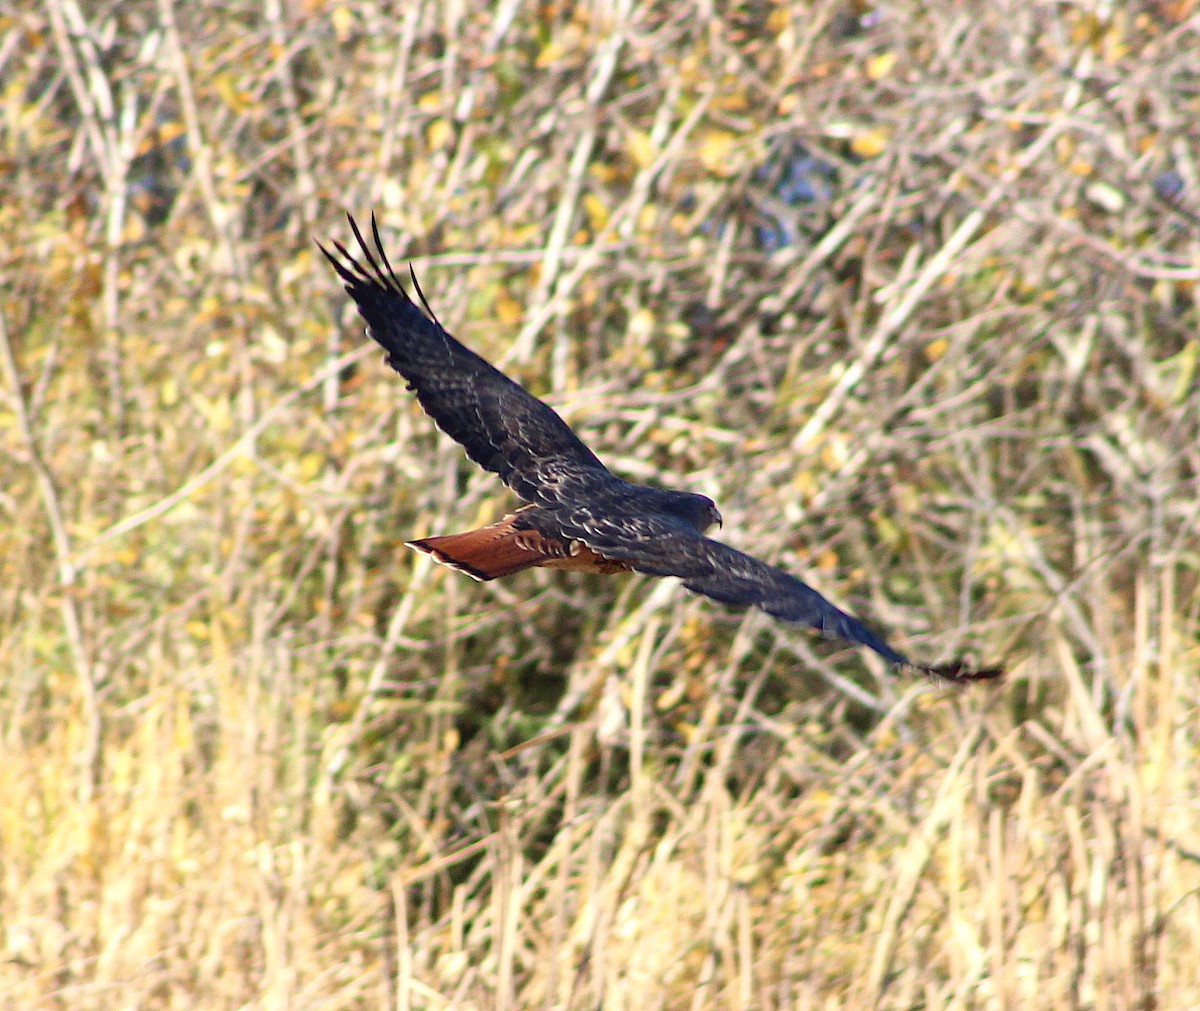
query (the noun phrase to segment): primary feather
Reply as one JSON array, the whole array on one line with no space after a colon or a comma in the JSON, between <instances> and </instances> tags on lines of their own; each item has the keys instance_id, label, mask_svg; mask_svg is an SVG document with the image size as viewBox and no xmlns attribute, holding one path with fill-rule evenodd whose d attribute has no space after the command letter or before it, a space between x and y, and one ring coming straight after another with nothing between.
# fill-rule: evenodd
<instances>
[{"instance_id":1,"label":"primary feather","mask_svg":"<svg viewBox=\"0 0 1200 1011\"><path fill-rule=\"evenodd\" d=\"M359 262L339 243L333 243L342 259L319 247L341 277L367 323L369 336L387 351L387 363L405 378L424 409L444 432L460 443L474 462L497 475L526 501L556 501L557 489L565 481L585 479L588 473L609 474L602 464L549 406L537 399L450 335L431 314L423 313L404 290L386 258L374 217L371 224L376 253L369 248L352 217L349 222L363 251L365 263ZM424 303L413 274L414 286Z\"/></svg>"}]
</instances>

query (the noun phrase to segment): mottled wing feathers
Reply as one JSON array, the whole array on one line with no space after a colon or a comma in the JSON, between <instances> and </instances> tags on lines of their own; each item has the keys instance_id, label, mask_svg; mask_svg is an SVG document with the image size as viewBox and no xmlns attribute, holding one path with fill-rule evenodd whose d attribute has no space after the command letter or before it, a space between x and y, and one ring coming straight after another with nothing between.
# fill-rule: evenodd
<instances>
[{"instance_id":1,"label":"mottled wing feathers","mask_svg":"<svg viewBox=\"0 0 1200 1011\"><path fill-rule=\"evenodd\" d=\"M892 664L904 665L948 681L984 680L1001 676L1001 668L974 669L961 661L938 667L916 664L855 617L843 611L798 578L720 542L699 535L694 528L665 512L649 510L641 500L647 491L654 496L663 494L652 489L612 486L601 491L610 500L604 510L580 506L519 514L525 523L544 525L554 522L563 535L579 539L604 556L624 563L634 570L651 576L680 578L687 589L734 607L756 607L779 621L811 627L828 637L866 646ZM625 507L615 501L625 497Z\"/></svg>"},{"instance_id":2,"label":"mottled wing feathers","mask_svg":"<svg viewBox=\"0 0 1200 1011\"><path fill-rule=\"evenodd\" d=\"M755 606L780 621L808 626L828 637L866 646L890 663L910 667L947 681L967 681L993 679L1002 676L1001 668L974 669L960 660L940 667L917 664L895 649L858 619L838 608L815 590L794 576L712 539L698 537L689 548L682 544L673 545L671 556L680 577L689 590L733 606Z\"/></svg>"},{"instance_id":3,"label":"mottled wing feathers","mask_svg":"<svg viewBox=\"0 0 1200 1011\"><path fill-rule=\"evenodd\" d=\"M911 662L861 622L837 608L814 589L792 575L715 540L678 530L656 530L648 539L643 531L631 529L625 539L617 537L614 525L606 530L600 546L593 537L588 542L606 555L626 562L636 571L655 576L674 576L680 578L687 589L734 607L756 607L780 621L813 627L824 635L867 646L892 663L912 666Z\"/></svg>"},{"instance_id":4,"label":"mottled wing feathers","mask_svg":"<svg viewBox=\"0 0 1200 1011\"><path fill-rule=\"evenodd\" d=\"M758 607L772 617L785 622L809 626L825 636L867 646L891 663L912 666L911 661L857 619L839 609L815 590L794 576L719 542L702 537L680 567L687 570L682 575L684 584L688 589L730 605Z\"/></svg>"},{"instance_id":5,"label":"mottled wing feathers","mask_svg":"<svg viewBox=\"0 0 1200 1011\"><path fill-rule=\"evenodd\" d=\"M497 475L526 501L556 502L560 487L592 472L607 473L601 463L549 406L538 400L451 336L432 315L413 273L412 280L428 316L408 296L388 261L372 216L373 253L352 217L349 221L364 255L360 262L338 242L333 243L340 257L319 246L343 281L367 325L369 335L386 350L388 364L404 377L423 407L441 429L461 444L472 461Z\"/></svg>"}]
</instances>

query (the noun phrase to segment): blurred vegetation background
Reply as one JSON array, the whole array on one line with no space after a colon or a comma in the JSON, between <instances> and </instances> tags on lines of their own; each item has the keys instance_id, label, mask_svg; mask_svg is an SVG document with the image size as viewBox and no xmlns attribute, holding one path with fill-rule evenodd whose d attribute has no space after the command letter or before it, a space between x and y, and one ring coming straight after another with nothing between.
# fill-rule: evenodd
<instances>
[{"instance_id":1,"label":"blurred vegetation background","mask_svg":"<svg viewBox=\"0 0 1200 1011\"><path fill-rule=\"evenodd\" d=\"M20 0L0 5L0 880L0 1003L12 1008L1193 1008L1200 1005L1200 396L1198 381L1200 10L1194 0L1111 3L632 0L361 3ZM538 572L482 586L404 550L402 540L497 518L513 498L440 435L380 359L313 240L349 239L343 211L378 214L394 263L412 262L446 326L554 405L619 474L709 493L726 516L725 540L799 573L929 663L961 653L1010 668L1004 683L947 691L885 670L871 656L702 601L665 582Z\"/></svg>"}]
</instances>

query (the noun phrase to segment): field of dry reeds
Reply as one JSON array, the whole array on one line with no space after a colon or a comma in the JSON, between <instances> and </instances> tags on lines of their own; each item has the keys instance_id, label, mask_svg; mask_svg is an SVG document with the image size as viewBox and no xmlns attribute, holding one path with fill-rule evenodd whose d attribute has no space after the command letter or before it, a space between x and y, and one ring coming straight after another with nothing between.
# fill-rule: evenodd
<instances>
[{"instance_id":1,"label":"field of dry reeds","mask_svg":"<svg viewBox=\"0 0 1200 1011\"><path fill-rule=\"evenodd\" d=\"M1200 5L1171 2L593 0L589 2L8 0L0 19L0 1007L27 1009L944 1009L1190 1009L1200 996ZM1005 664L1004 681L949 689L886 668L872 656L690 595L673 582L538 571L479 585L405 549L402 541L498 518L515 500L432 425L381 358L313 240L350 240L344 212L377 217L395 264L412 263L447 328L554 405L618 474L710 494L725 514L724 540L799 574L919 658Z\"/></svg>"}]
</instances>

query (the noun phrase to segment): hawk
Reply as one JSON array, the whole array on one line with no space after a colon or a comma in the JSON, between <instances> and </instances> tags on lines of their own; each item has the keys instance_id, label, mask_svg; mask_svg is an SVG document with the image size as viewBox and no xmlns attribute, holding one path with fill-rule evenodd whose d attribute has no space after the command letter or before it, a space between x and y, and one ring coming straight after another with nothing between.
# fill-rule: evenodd
<instances>
[{"instance_id":1,"label":"hawk","mask_svg":"<svg viewBox=\"0 0 1200 1011\"><path fill-rule=\"evenodd\" d=\"M407 545L479 580L494 580L534 566L608 573L632 571L656 577L677 576L687 589L731 606L755 606L780 621L810 626L829 637L868 647L893 665L908 667L951 682L998 677L1000 669L973 670L962 662L933 667L914 663L859 620L835 606L810 586L788 573L704 535L722 520L713 501L703 495L630 483L611 473L555 411L459 342L437 321L410 266L411 281L424 313L405 291L389 262L372 215L373 251L351 216L348 221L364 256L359 261L335 240L336 256L319 243L367 324L367 334L385 350L387 363L403 377L435 424L464 447L468 458L496 475L527 504L483 529L410 541Z\"/></svg>"}]
</instances>

